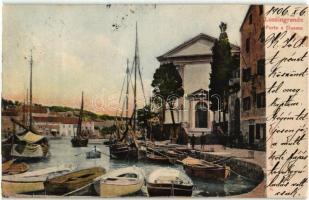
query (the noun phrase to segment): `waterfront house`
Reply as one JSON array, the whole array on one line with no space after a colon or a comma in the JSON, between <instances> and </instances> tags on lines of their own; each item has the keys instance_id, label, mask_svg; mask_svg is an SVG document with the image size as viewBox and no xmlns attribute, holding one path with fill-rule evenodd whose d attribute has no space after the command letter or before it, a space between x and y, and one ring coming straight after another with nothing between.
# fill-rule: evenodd
<instances>
[{"instance_id":1,"label":"waterfront house","mask_svg":"<svg viewBox=\"0 0 309 200\"><path fill-rule=\"evenodd\" d=\"M240 117L241 125L241 132L243 136L243 142L252 147L261 148L265 148L266 128L265 121L266 123L265 108L266 101L265 96L265 65L264 22L264 13L262 5L251 5L248 10L246 15L240 28L241 38L241 49L240 66L241 78L240 82L241 88L241 113Z\"/></svg>"}]
</instances>

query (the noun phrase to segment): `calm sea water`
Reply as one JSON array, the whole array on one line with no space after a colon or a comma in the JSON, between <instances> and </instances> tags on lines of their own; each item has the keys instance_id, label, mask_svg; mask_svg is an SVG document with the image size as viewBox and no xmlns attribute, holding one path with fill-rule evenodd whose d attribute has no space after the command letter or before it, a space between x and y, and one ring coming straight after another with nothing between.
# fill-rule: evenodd
<instances>
[{"instance_id":1,"label":"calm sea water","mask_svg":"<svg viewBox=\"0 0 309 200\"><path fill-rule=\"evenodd\" d=\"M104 167L108 171L110 170L133 165L140 167L145 171L145 175L147 176L155 169L159 167L167 167L176 168L184 172L181 165L158 165L142 161L135 162L133 161L126 161L111 159L109 157L109 150L107 146L103 145L96 145L96 147L100 149L103 154L100 159L86 159L85 151L86 152L90 150L95 146L89 143L88 147L76 148L72 148L71 145L70 139L64 139L60 140L50 140L50 151L51 155L49 159L42 161L34 163L30 163L31 170L40 169L57 165L58 164L73 164L79 169L96 166ZM195 186L194 187L193 196L223 196L234 195L248 192L254 188L255 184L242 178L238 177L232 174L229 179L223 183L217 182L209 182L196 178L192 178Z\"/></svg>"}]
</instances>

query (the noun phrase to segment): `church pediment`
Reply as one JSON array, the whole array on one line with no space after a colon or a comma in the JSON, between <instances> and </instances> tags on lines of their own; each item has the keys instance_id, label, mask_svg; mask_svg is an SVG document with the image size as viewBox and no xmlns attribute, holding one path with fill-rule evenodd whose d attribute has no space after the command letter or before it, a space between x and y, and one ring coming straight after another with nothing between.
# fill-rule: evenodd
<instances>
[{"instance_id":1,"label":"church pediment","mask_svg":"<svg viewBox=\"0 0 309 200\"><path fill-rule=\"evenodd\" d=\"M188 98L191 99L201 99L208 100L208 95L209 95L208 91L207 91L203 89L200 89L188 95Z\"/></svg>"},{"instance_id":2,"label":"church pediment","mask_svg":"<svg viewBox=\"0 0 309 200\"><path fill-rule=\"evenodd\" d=\"M212 55L212 53L211 49L216 39L210 36L203 34L199 34L199 35L183 43L164 54L158 57L158 60L166 58L179 57L187 56L206 55Z\"/></svg>"},{"instance_id":3,"label":"church pediment","mask_svg":"<svg viewBox=\"0 0 309 200\"><path fill-rule=\"evenodd\" d=\"M167 60L173 58L195 57L197 56L212 56L212 48L216 40L217 39L213 37L202 33L198 35L183 43L172 49L166 53L156 58L160 61ZM232 44L231 43L232 50L234 49L238 49L240 48L236 46Z\"/></svg>"}]
</instances>

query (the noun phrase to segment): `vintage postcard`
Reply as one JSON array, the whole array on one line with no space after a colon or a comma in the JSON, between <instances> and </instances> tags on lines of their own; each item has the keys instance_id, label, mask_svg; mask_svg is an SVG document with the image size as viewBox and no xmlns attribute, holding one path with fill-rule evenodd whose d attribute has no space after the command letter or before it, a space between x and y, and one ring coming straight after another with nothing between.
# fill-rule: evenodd
<instances>
[{"instance_id":1,"label":"vintage postcard","mask_svg":"<svg viewBox=\"0 0 309 200\"><path fill-rule=\"evenodd\" d=\"M119 197L173 197L302 198L307 197L308 177L307 169L308 155L308 107L307 103L308 51L308 7L304 5L272 5L202 4L197 5L137 4L86 4L82 5L50 4L3 4L2 15L3 22L2 53L1 155L2 161L1 191L4 198L44 198L74 196L78 198Z\"/></svg>"}]
</instances>

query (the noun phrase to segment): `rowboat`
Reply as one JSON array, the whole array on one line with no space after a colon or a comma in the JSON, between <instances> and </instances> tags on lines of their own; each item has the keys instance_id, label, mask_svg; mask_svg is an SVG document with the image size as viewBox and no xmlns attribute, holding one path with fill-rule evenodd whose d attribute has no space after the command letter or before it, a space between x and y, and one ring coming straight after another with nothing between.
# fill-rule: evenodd
<instances>
[{"instance_id":1,"label":"rowboat","mask_svg":"<svg viewBox=\"0 0 309 200\"><path fill-rule=\"evenodd\" d=\"M141 168L139 168L134 166L132 167L121 168L110 172L96 179L94 186L95 189L98 194L102 197L117 197L129 195L137 192L140 191L140 190L144 183L144 174Z\"/></svg>"},{"instance_id":2,"label":"rowboat","mask_svg":"<svg viewBox=\"0 0 309 200\"><path fill-rule=\"evenodd\" d=\"M99 149L95 147L95 148L88 152L86 152L86 158L89 159L101 158L101 153L100 149Z\"/></svg>"},{"instance_id":3,"label":"rowboat","mask_svg":"<svg viewBox=\"0 0 309 200\"><path fill-rule=\"evenodd\" d=\"M14 174L18 174L23 173L29 170L29 166L25 163L21 162L23 163L14 163L10 164L8 168L7 167L3 168L2 169L2 173L5 174L9 174L13 175ZM4 162L3 166L5 164ZM8 162L10 162L9 160Z\"/></svg>"},{"instance_id":4,"label":"rowboat","mask_svg":"<svg viewBox=\"0 0 309 200\"><path fill-rule=\"evenodd\" d=\"M15 162L16 159L12 159L7 161L3 163L2 164L2 173L3 173L9 169L11 165Z\"/></svg>"},{"instance_id":5,"label":"rowboat","mask_svg":"<svg viewBox=\"0 0 309 200\"><path fill-rule=\"evenodd\" d=\"M181 172L178 170L170 168L159 168L151 173L148 178L147 181L147 189L149 196L192 196L193 184L192 180L185 174Z\"/></svg>"},{"instance_id":6,"label":"rowboat","mask_svg":"<svg viewBox=\"0 0 309 200\"><path fill-rule=\"evenodd\" d=\"M130 145L120 142L115 143L117 144L110 144L110 153L112 158L119 159L137 159L138 157L138 152L136 148L133 148L129 146Z\"/></svg>"},{"instance_id":7,"label":"rowboat","mask_svg":"<svg viewBox=\"0 0 309 200\"><path fill-rule=\"evenodd\" d=\"M147 156L147 160L154 163L163 164L174 164L176 160L177 159L173 158L167 156L157 155L153 153L148 153Z\"/></svg>"},{"instance_id":8,"label":"rowboat","mask_svg":"<svg viewBox=\"0 0 309 200\"><path fill-rule=\"evenodd\" d=\"M63 175L62 175L49 179L44 183L46 192L48 194L58 195L62 195L73 191L83 187L84 186L92 182L96 178L104 174L105 173L105 169L100 167L91 167L93 168L89 168L76 171Z\"/></svg>"},{"instance_id":9,"label":"rowboat","mask_svg":"<svg viewBox=\"0 0 309 200\"><path fill-rule=\"evenodd\" d=\"M223 181L225 180L229 177L230 173L230 167L224 165L224 166L201 160L190 157L188 157L180 162L184 163L183 164L184 169L188 175L202 178L205 180L214 180Z\"/></svg>"},{"instance_id":10,"label":"rowboat","mask_svg":"<svg viewBox=\"0 0 309 200\"><path fill-rule=\"evenodd\" d=\"M4 196L9 196L15 194L34 192L43 191L44 189L44 182L46 181L47 177L51 177L57 175L65 173L67 173L73 170L73 167L70 165L58 165L60 166L51 167L40 170L37 170L14 175L8 175L2 176L2 191Z\"/></svg>"}]
</instances>

